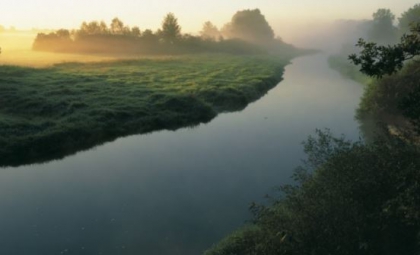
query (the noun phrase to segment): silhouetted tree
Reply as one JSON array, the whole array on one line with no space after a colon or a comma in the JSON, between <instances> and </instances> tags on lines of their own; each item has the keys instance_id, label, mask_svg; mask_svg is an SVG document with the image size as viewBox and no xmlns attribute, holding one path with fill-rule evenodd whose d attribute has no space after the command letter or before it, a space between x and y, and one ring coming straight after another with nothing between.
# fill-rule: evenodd
<instances>
[{"instance_id":1,"label":"silhouetted tree","mask_svg":"<svg viewBox=\"0 0 420 255\"><path fill-rule=\"evenodd\" d=\"M177 19L174 15L173 13L168 13L165 17L162 23L162 28L161 30L162 34L162 38L164 42L172 44L176 42L181 36L181 28L178 23Z\"/></svg>"},{"instance_id":2,"label":"silhouetted tree","mask_svg":"<svg viewBox=\"0 0 420 255\"><path fill-rule=\"evenodd\" d=\"M220 36L220 32L216 26L212 23L209 21L208 21L203 24L202 32L201 30L200 33L200 34L203 39L210 40L217 40Z\"/></svg>"},{"instance_id":3,"label":"silhouetted tree","mask_svg":"<svg viewBox=\"0 0 420 255\"><path fill-rule=\"evenodd\" d=\"M140 31L139 27L135 26L133 27L132 27L131 31L131 35L137 37L139 37L141 35L141 31Z\"/></svg>"},{"instance_id":4,"label":"silhouetted tree","mask_svg":"<svg viewBox=\"0 0 420 255\"><path fill-rule=\"evenodd\" d=\"M120 19L116 18L114 18L111 23L110 28L110 30L112 34L121 35L124 33L124 24Z\"/></svg>"},{"instance_id":5,"label":"silhouetted tree","mask_svg":"<svg viewBox=\"0 0 420 255\"><path fill-rule=\"evenodd\" d=\"M96 21L92 21L88 23L87 22L83 22L80 28L79 33L82 35L95 35L102 34L106 33L107 29L106 24L102 22L100 23Z\"/></svg>"},{"instance_id":6,"label":"silhouetted tree","mask_svg":"<svg viewBox=\"0 0 420 255\"><path fill-rule=\"evenodd\" d=\"M148 29L144 30L142 34L142 38L147 39L147 38L151 38L155 36L152 30Z\"/></svg>"},{"instance_id":7,"label":"silhouetted tree","mask_svg":"<svg viewBox=\"0 0 420 255\"><path fill-rule=\"evenodd\" d=\"M363 48L360 55L353 54L348 57L355 65L360 65L361 67L360 71L368 75L380 78L386 74L390 75L396 72L402 68L405 61L416 57L420 55L420 23L411 28L411 34L407 34L402 37L400 43L390 46L379 46L373 42L367 42L361 38L356 46Z\"/></svg>"},{"instance_id":8,"label":"silhouetted tree","mask_svg":"<svg viewBox=\"0 0 420 255\"><path fill-rule=\"evenodd\" d=\"M414 24L420 23L420 4L416 4L411 8L404 12L398 20L399 20L399 28L403 34L404 33L411 31L410 30L411 25L416 25Z\"/></svg>"},{"instance_id":9,"label":"silhouetted tree","mask_svg":"<svg viewBox=\"0 0 420 255\"><path fill-rule=\"evenodd\" d=\"M63 40L61 41L66 41L70 42L71 41L70 32L69 30L63 29L59 29L61 30L57 30L55 34L57 35L58 39Z\"/></svg>"},{"instance_id":10,"label":"silhouetted tree","mask_svg":"<svg viewBox=\"0 0 420 255\"><path fill-rule=\"evenodd\" d=\"M369 40L382 44L391 44L397 42L397 31L396 27L394 27L393 23L395 19L395 15L391 11L390 9L378 9L373 15L373 19L372 28L369 34Z\"/></svg>"},{"instance_id":11,"label":"silhouetted tree","mask_svg":"<svg viewBox=\"0 0 420 255\"><path fill-rule=\"evenodd\" d=\"M274 39L274 34L273 30L265 18L261 13L259 9L249 10L238 11L232 18L231 22L225 25L222 29L222 33L224 37L231 38L237 38L245 40L251 42L261 44L265 43L270 42Z\"/></svg>"}]
</instances>

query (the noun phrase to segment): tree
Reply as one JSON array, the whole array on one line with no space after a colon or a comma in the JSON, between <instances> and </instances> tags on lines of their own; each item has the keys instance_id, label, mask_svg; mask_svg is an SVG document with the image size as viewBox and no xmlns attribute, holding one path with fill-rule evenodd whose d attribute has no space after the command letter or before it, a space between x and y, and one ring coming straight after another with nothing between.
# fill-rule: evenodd
<instances>
[{"instance_id":1,"label":"tree","mask_svg":"<svg viewBox=\"0 0 420 255\"><path fill-rule=\"evenodd\" d=\"M273 30L259 9L252 10L248 10L238 11L232 18L231 22L225 25L222 29L222 33L224 37L231 38L236 38L244 40L250 42L254 43L263 44L270 42L274 39L274 34Z\"/></svg>"},{"instance_id":2,"label":"tree","mask_svg":"<svg viewBox=\"0 0 420 255\"><path fill-rule=\"evenodd\" d=\"M56 36L57 34L58 38L65 40L70 40L70 31L65 29L60 29L56 31Z\"/></svg>"},{"instance_id":3,"label":"tree","mask_svg":"<svg viewBox=\"0 0 420 255\"><path fill-rule=\"evenodd\" d=\"M362 49L359 55L353 54L348 57L355 65L360 65L361 67L360 71L365 74L379 78L387 74L390 75L403 68L404 61L412 59L420 55L420 24L412 27L410 34L406 34L402 36L400 43L390 46L382 46L372 42L367 42L361 38L356 45Z\"/></svg>"},{"instance_id":4,"label":"tree","mask_svg":"<svg viewBox=\"0 0 420 255\"><path fill-rule=\"evenodd\" d=\"M131 31L131 35L135 37L139 37L141 35L141 31L140 31L139 27L135 26L133 27L132 27Z\"/></svg>"},{"instance_id":5,"label":"tree","mask_svg":"<svg viewBox=\"0 0 420 255\"><path fill-rule=\"evenodd\" d=\"M400 29L402 33L406 33L410 31L410 27L415 24L420 23L420 4L416 4L411 8L404 12L398 20L399 20L399 29Z\"/></svg>"},{"instance_id":6,"label":"tree","mask_svg":"<svg viewBox=\"0 0 420 255\"><path fill-rule=\"evenodd\" d=\"M93 35L102 34L106 31L103 30L106 29L106 24L103 23L103 22L100 23L96 21L92 21L88 23L87 22L83 22L82 24L79 32L84 35ZM104 27L105 24L105 28Z\"/></svg>"},{"instance_id":7,"label":"tree","mask_svg":"<svg viewBox=\"0 0 420 255\"><path fill-rule=\"evenodd\" d=\"M118 35L122 35L124 32L124 24L120 19L116 18L114 18L111 23L110 28L112 34Z\"/></svg>"},{"instance_id":8,"label":"tree","mask_svg":"<svg viewBox=\"0 0 420 255\"><path fill-rule=\"evenodd\" d=\"M218 29L212 22L208 21L203 24L202 32L201 30L200 33L200 34L203 39L212 40L217 40L220 36L220 32Z\"/></svg>"},{"instance_id":9,"label":"tree","mask_svg":"<svg viewBox=\"0 0 420 255\"><path fill-rule=\"evenodd\" d=\"M181 36L181 28L178 23L177 19L174 15L173 13L168 13L165 17L162 23L162 27L161 32L162 38L166 44L167 43L174 44Z\"/></svg>"},{"instance_id":10,"label":"tree","mask_svg":"<svg viewBox=\"0 0 420 255\"><path fill-rule=\"evenodd\" d=\"M369 39L375 42L382 44L386 44L395 43L397 38L397 30L394 26L393 23L395 19L395 15L391 11L390 9L379 9L372 15L373 19L372 28L369 33Z\"/></svg>"},{"instance_id":11,"label":"tree","mask_svg":"<svg viewBox=\"0 0 420 255\"><path fill-rule=\"evenodd\" d=\"M100 33L103 34L108 34L109 32L109 30L107 24L103 21L101 21L99 25Z\"/></svg>"}]
</instances>

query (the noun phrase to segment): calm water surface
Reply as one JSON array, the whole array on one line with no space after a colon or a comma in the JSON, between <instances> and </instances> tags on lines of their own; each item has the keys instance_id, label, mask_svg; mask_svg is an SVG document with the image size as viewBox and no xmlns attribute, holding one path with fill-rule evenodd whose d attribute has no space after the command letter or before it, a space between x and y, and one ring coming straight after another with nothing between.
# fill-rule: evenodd
<instances>
[{"instance_id":1,"label":"calm water surface","mask_svg":"<svg viewBox=\"0 0 420 255\"><path fill-rule=\"evenodd\" d=\"M130 255L136 254L155 255L196 255L250 218L247 207L253 201L261 201L266 193L272 192L272 187L289 182L293 170L304 156L301 142L317 128L329 127L336 134L345 134L348 138L355 139L359 137L358 126L353 116L363 90L361 85L345 79L328 67L326 55L319 54L295 59L286 69L283 81L264 97L240 112L222 114L208 124L179 130L175 132L167 131L157 132L147 135L131 136L67 158L45 164L0 169L0 254L23 255L77 254Z\"/></svg>"}]
</instances>

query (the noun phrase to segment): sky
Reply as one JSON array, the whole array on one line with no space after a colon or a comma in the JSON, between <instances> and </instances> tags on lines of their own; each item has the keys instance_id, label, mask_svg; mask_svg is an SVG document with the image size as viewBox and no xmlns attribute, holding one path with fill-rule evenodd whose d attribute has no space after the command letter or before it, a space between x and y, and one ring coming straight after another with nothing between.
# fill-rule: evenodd
<instances>
[{"instance_id":1,"label":"sky","mask_svg":"<svg viewBox=\"0 0 420 255\"><path fill-rule=\"evenodd\" d=\"M228 22L234 13L239 10L259 8L279 36L283 37L282 33L291 33L307 26L338 19L368 19L379 8L390 8L397 17L404 11L420 2L420 0L209 0L205 1L199 0L115 0L111 1L97 0L2 0L0 4L0 25L7 27L14 26L19 29L44 28L77 28L83 21L102 20L108 23L113 17L118 17L130 26L138 26L142 29L150 28L154 30L159 27L165 14L172 11L177 18L184 32L193 33L198 32L205 21L210 20L219 27Z\"/></svg>"}]
</instances>

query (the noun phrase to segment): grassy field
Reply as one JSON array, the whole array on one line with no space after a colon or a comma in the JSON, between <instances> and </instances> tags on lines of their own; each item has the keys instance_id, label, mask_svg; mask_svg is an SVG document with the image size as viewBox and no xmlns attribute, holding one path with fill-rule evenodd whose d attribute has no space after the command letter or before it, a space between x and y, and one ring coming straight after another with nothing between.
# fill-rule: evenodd
<instances>
[{"instance_id":1,"label":"grassy field","mask_svg":"<svg viewBox=\"0 0 420 255\"><path fill-rule=\"evenodd\" d=\"M155 130L168 129L172 130L207 122L223 111L241 110L249 103L259 98L278 83L281 79L284 67L289 61L267 56L250 56L202 55L165 58L157 58L86 63L65 63L43 68L20 67L4 65L0 67L0 166L6 166L40 162L62 157L126 135L150 132Z\"/></svg>"}]
</instances>

